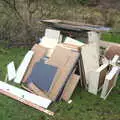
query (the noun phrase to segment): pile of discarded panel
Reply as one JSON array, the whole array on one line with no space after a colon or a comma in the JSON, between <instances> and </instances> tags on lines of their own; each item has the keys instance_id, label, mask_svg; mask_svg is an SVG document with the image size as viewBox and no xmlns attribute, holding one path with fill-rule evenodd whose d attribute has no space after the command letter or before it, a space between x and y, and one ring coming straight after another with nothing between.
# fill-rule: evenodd
<instances>
[{"instance_id":1,"label":"pile of discarded panel","mask_svg":"<svg viewBox=\"0 0 120 120\"><path fill-rule=\"evenodd\" d=\"M7 66L7 74L4 82L0 81L0 93L8 96L25 104L35 108L46 113L50 115L54 115L54 112L47 109L50 104L55 101L61 100L69 101L78 83L84 88L90 92L96 95L98 91L102 89L101 97L105 99L108 95L113 87L116 85L116 81L119 74L119 55L112 56L112 60L108 60L105 56L101 66L100 65L100 60L99 41L100 39L98 33L94 32L88 32L88 45L69 37L66 37L63 43L62 36L58 30L46 29L45 34L40 41L40 43L33 46L32 49L27 52L20 65L16 71L14 62L9 63ZM22 89L14 86L7 83L8 81L12 81L22 86Z\"/></svg>"}]
</instances>

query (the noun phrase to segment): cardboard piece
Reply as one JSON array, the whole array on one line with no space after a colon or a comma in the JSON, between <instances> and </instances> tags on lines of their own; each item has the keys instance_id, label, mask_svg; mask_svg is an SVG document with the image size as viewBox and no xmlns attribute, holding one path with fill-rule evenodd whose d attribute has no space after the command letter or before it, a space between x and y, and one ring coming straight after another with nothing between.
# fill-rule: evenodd
<instances>
[{"instance_id":1,"label":"cardboard piece","mask_svg":"<svg viewBox=\"0 0 120 120\"><path fill-rule=\"evenodd\" d=\"M80 76L75 74L74 75L73 73L67 82L63 91L61 98L66 101L68 101L71 97L80 79Z\"/></svg>"},{"instance_id":2,"label":"cardboard piece","mask_svg":"<svg viewBox=\"0 0 120 120\"><path fill-rule=\"evenodd\" d=\"M47 50L47 49L42 46L41 46L37 44L35 44L32 49L32 50L34 53L34 54L30 63L24 77L22 81L22 82L26 82L28 79L28 78L30 75L34 66L36 63L37 62L44 56Z\"/></svg>"},{"instance_id":3,"label":"cardboard piece","mask_svg":"<svg viewBox=\"0 0 120 120\"><path fill-rule=\"evenodd\" d=\"M16 72L14 62L13 61L7 65L8 80L10 81L13 80L16 76Z\"/></svg>"},{"instance_id":4,"label":"cardboard piece","mask_svg":"<svg viewBox=\"0 0 120 120\"><path fill-rule=\"evenodd\" d=\"M120 68L118 66L114 66L111 71L107 74L105 80L102 90L101 94L101 98L106 99L110 93L114 86L115 88L116 84L117 78L118 77L120 70Z\"/></svg>"},{"instance_id":5,"label":"cardboard piece","mask_svg":"<svg viewBox=\"0 0 120 120\"><path fill-rule=\"evenodd\" d=\"M52 83L53 80L57 71L57 67L43 63L46 62L44 60L40 60L40 62L37 62L33 69L31 74L28 79L28 82L31 82L35 84L38 88L48 92L50 90Z\"/></svg>"},{"instance_id":6,"label":"cardboard piece","mask_svg":"<svg viewBox=\"0 0 120 120\"><path fill-rule=\"evenodd\" d=\"M22 62L17 70L16 75L16 79L15 77L14 82L19 83L21 82L27 69L30 62L34 53L33 51L28 51L28 52L25 56Z\"/></svg>"}]
</instances>

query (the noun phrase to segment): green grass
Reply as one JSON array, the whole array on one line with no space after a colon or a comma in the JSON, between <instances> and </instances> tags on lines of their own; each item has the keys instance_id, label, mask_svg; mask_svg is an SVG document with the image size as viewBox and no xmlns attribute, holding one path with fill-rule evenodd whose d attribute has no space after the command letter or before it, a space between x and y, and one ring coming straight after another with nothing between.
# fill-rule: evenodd
<instances>
[{"instance_id":1,"label":"green grass","mask_svg":"<svg viewBox=\"0 0 120 120\"><path fill-rule=\"evenodd\" d=\"M102 39L105 41L113 42L118 43L120 43L120 33L116 33L112 32L114 33L103 33L102 35Z\"/></svg>"},{"instance_id":2,"label":"green grass","mask_svg":"<svg viewBox=\"0 0 120 120\"><path fill-rule=\"evenodd\" d=\"M55 112L55 116L52 117L36 110L35 109L18 102L6 96L2 95L0 95L0 120L120 120L120 77L118 81L117 87L114 88L111 93L107 100L102 100L99 96L95 96L89 93L84 90L80 89L80 87L78 86L75 91L72 97L73 102L70 104L67 103L63 101L57 102L53 104L49 107L49 109ZM1 80L4 80L6 69L6 65L13 60L14 60L16 66L17 66L21 63L20 62L27 51L27 49L21 48L15 48L7 49L0 47L0 68L2 69L2 73Z\"/></svg>"}]
</instances>

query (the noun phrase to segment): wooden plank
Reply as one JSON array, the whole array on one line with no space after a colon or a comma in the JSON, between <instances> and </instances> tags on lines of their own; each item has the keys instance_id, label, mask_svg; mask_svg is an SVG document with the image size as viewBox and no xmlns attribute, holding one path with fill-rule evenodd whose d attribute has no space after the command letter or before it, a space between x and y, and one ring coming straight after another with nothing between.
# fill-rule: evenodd
<instances>
[{"instance_id":1,"label":"wooden plank","mask_svg":"<svg viewBox=\"0 0 120 120\"><path fill-rule=\"evenodd\" d=\"M119 43L109 42L101 40L100 41L100 46L104 48L107 48L113 46L119 46L120 48L120 44Z\"/></svg>"},{"instance_id":2,"label":"wooden plank","mask_svg":"<svg viewBox=\"0 0 120 120\"><path fill-rule=\"evenodd\" d=\"M120 68L118 66L114 66L111 71L107 74L105 80L102 90L101 94L101 98L106 99L110 93L113 88L114 87L115 87L118 75L119 75Z\"/></svg>"},{"instance_id":3,"label":"wooden plank","mask_svg":"<svg viewBox=\"0 0 120 120\"><path fill-rule=\"evenodd\" d=\"M63 91L61 98L66 101L68 101L72 95L80 79L80 76L75 74L72 74L68 81L67 82Z\"/></svg>"},{"instance_id":4,"label":"wooden plank","mask_svg":"<svg viewBox=\"0 0 120 120\"><path fill-rule=\"evenodd\" d=\"M32 103L32 102L22 99L12 94L1 89L0 88L0 93L7 96L12 98L24 104L34 108L49 115L53 116L54 114L55 113L51 111L41 107L37 105Z\"/></svg>"},{"instance_id":5,"label":"wooden plank","mask_svg":"<svg viewBox=\"0 0 120 120\"><path fill-rule=\"evenodd\" d=\"M33 51L28 51L28 52L25 56L22 62L17 70L16 75L16 79L15 77L14 82L19 83L21 82L27 69L30 62L34 53Z\"/></svg>"},{"instance_id":6,"label":"wooden plank","mask_svg":"<svg viewBox=\"0 0 120 120\"><path fill-rule=\"evenodd\" d=\"M28 92L24 90L11 85L4 82L0 81L0 90L2 90L6 92L15 96L20 99L31 102L31 103L35 104L44 108L46 108L51 104L51 100L50 100L46 98L44 98L40 96L38 96L34 94Z\"/></svg>"},{"instance_id":7,"label":"wooden plank","mask_svg":"<svg viewBox=\"0 0 120 120\"><path fill-rule=\"evenodd\" d=\"M85 44L81 42L76 40L69 37L66 37L65 41L63 42L65 43L75 45L79 47L84 46L82 45L86 45Z\"/></svg>"},{"instance_id":8,"label":"wooden plank","mask_svg":"<svg viewBox=\"0 0 120 120\"><path fill-rule=\"evenodd\" d=\"M13 60L12 62L7 65L7 69L8 79L9 81L13 80L16 76L16 72Z\"/></svg>"},{"instance_id":9,"label":"wooden plank","mask_svg":"<svg viewBox=\"0 0 120 120\"><path fill-rule=\"evenodd\" d=\"M83 62L85 73L86 81L88 85L90 83L89 79L90 75L90 72L96 70L99 66L99 53L97 45L96 47L96 42L95 44L93 43L91 44L89 44L82 47L81 52Z\"/></svg>"},{"instance_id":10,"label":"wooden plank","mask_svg":"<svg viewBox=\"0 0 120 120\"><path fill-rule=\"evenodd\" d=\"M22 82L26 82L28 79L28 78L30 75L34 66L36 63L37 62L41 59L39 58L42 58L45 54L47 50L47 49L42 46L41 46L37 44L35 44L32 49L33 52L34 50L34 54L32 59L25 74L23 79Z\"/></svg>"}]
</instances>

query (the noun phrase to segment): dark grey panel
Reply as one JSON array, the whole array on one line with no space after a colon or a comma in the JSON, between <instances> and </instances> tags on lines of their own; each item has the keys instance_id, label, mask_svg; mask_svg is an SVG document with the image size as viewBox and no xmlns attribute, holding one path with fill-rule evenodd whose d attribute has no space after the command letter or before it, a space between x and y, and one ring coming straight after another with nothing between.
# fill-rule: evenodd
<instances>
[{"instance_id":1,"label":"dark grey panel","mask_svg":"<svg viewBox=\"0 0 120 120\"><path fill-rule=\"evenodd\" d=\"M50 88L52 84L52 82L54 79L55 75L57 71L57 67L50 65L44 63L44 60L39 61L41 62L36 63L36 65L35 65L29 78L28 77L28 82L32 82L39 88L45 91L49 91Z\"/></svg>"}]
</instances>

